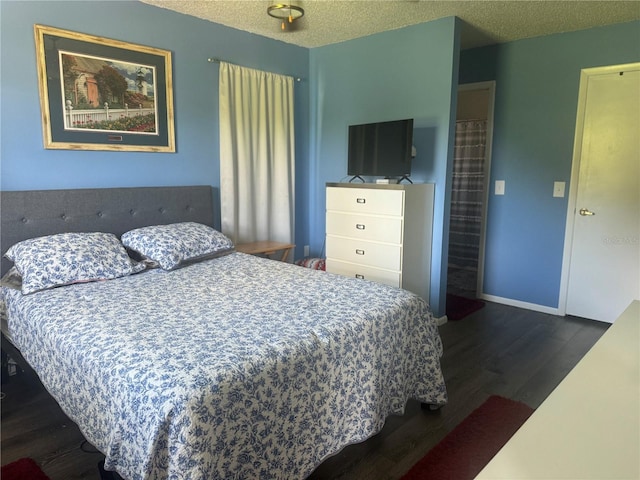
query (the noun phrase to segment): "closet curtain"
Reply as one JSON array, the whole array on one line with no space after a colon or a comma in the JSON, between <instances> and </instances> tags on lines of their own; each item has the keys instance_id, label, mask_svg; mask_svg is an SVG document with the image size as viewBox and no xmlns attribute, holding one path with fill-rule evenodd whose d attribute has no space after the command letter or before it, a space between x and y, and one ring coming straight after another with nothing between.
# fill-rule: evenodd
<instances>
[{"instance_id":1,"label":"closet curtain","mask_svg":"<svg viewBox=\"0 0 640 480\"><path fill-rule=\"evenodd\" d=\"M219 77L220 167L221 224L223 233L230 237L236 244L268 240L293 243L294 225L294 167L295 163L293 78L221 62Z\"/></svg>"},{"instance_id":2,"label":"closet curtain","mask_svg":"<svg viewBox=\"0 0 640 480\"><path fill-rule=\"evenodd\" d=\"M486 120L471 120L469 121L458 121L456 125L453 182L451 202L449 248L449 266L477 269L478 261L484 198L484 167L486 143L487 125Z\"/></svg>"}]
</instances>

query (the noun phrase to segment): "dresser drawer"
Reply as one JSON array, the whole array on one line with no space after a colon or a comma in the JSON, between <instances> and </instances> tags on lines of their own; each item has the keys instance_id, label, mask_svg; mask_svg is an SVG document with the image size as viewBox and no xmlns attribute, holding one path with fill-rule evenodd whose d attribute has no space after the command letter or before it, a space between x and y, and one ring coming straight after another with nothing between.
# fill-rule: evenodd
<instances>
[{"instance_id":1,"label":"dresser drawer","mask_svg":"<svg viewBox=\"0 0 640 480\"><path fill-rule=\"evenodd\" d=\"M372 267L401 271L402 247L398 245L393 245L371 242L343 237L339 237L327 235L326 243L326 250L327 258L330 258Z\"/></svg>"},{"instance_id":2,"label":"dresser drawer","mask_svg":"<svg viewBox=\"0 0 640 480\"><path fill-rule=\"evenodd\" d=\"M388 243L402 244L403 220L399 217L379 217L356 214L328 211L326 217L326 233L336 235L365 240L369 240Z\"/></svg>"},{"instance_id":3,"label":"dresser drawer","mask_svg":"<svg viewBox=\"0 0 640 480\"><path fill-rule=\"evenodd\" d=\"M326 196L326 209L348 212L353 212L371 214L401 216L403 215L404 196L404 190L393 190L375 189L355 188L327 187Z\"/></svg>"},{"instance_id":4,"label":"dresser drawer","mask_svg":"<svg viewBox=\"0 0 640 480\"><path fill-rule=\"evenodd\" d=\"M396 287L401 287L402 281L400 272L384 270L350 263L332 259L326 259L326 270L331 273L339 274L344 276L368 280Z\"/></svg>"}]
</instances>

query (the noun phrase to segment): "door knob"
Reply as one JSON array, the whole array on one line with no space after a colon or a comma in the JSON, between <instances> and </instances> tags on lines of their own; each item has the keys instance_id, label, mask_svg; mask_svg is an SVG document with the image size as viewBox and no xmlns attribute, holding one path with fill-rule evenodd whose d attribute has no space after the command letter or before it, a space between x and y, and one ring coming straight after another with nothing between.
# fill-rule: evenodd
<instances>
[{"instance_id":1,"label":"door knob","mask_svg":"<svg viewBox=\"0 0 640 480\"><path fill-rule=\"evenodd\" d=\"M590 210L583 208L579 210L580 215L585 216L591 216L595 215L595 213L590 211Z\"/></svg>"}]
</instances>

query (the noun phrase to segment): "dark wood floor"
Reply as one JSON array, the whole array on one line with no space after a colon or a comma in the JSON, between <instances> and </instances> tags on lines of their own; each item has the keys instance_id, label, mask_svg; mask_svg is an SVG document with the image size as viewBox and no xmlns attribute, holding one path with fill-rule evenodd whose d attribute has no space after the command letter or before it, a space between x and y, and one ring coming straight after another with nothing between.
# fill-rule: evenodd
<instances>
[{"instance_id":1,"label":"dark wood floor","mask_svg":"<svg viewBox=\"0 0 640 480\"><path fill-rule=\"evenodd\" d=\"M541 403L607 329L607 324L569 317L564 318L491 303L487 303L483 309L460 321L447 323L440 328L445 351L442 363L449 395L449 404L436 412L423 410L415 400L408 403L405 415L390 417L381 433L361 444L353 445L325 461L311 476L311 480L342 479L362 480L367 479L385 480L398 479L431 448L490 395L496 394L524 402L536 409ZM103 457L98 453L91 453L91 446L83 443L83 438L75 424L66 417L40 384L27 375L21 375L2 385L1 460L3 465L22 457L32 457L52 480L99 480L97 464Z\"/></svg>"}]
</instances>

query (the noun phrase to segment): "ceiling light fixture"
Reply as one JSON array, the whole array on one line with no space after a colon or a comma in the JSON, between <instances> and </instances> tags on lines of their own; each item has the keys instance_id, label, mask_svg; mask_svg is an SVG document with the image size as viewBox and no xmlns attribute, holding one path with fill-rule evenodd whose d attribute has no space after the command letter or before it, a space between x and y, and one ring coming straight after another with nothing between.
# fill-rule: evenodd
<instances>
[{"instance_id":1,"label":"ceiling light fixture","mask_svg":"<svg viewBox=\"0 0 640 480\"><path fill-rule=\"evenodd\" d=\"M286 23L293 24L294 21L304 16L304 11L302 7L288 3L274 3L268 7L267 12L270 16L278 19L282 21L281 27L282 31L286 29Z\"/></svg>"}]
</instances>

